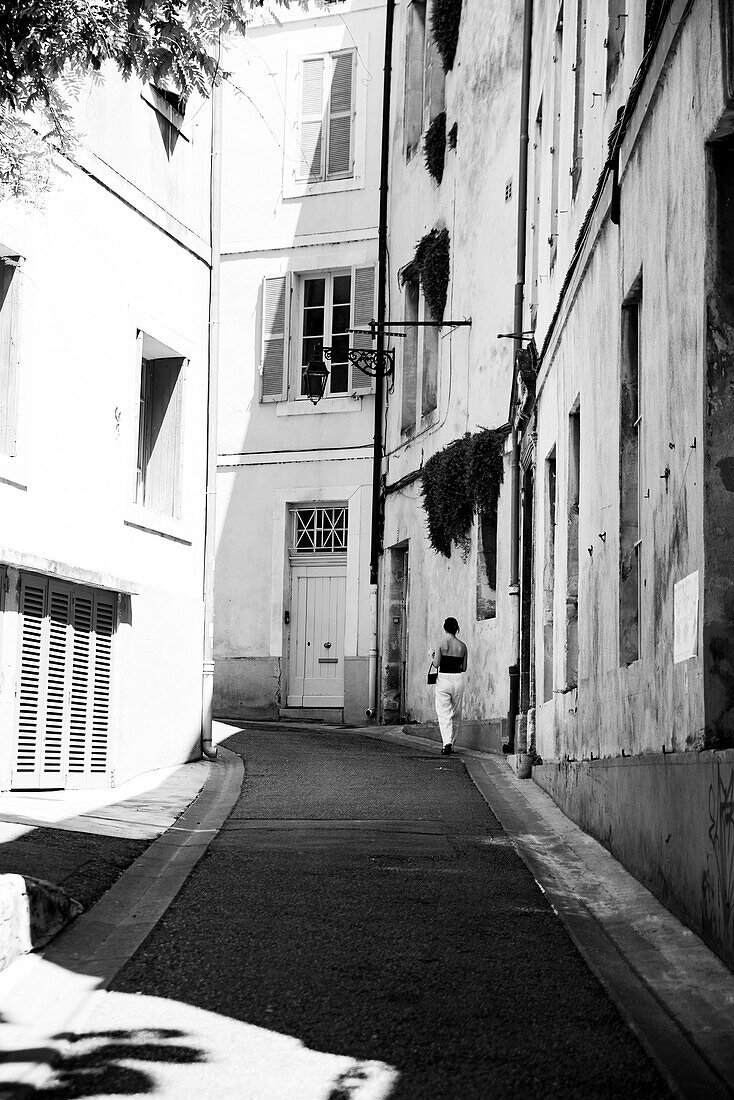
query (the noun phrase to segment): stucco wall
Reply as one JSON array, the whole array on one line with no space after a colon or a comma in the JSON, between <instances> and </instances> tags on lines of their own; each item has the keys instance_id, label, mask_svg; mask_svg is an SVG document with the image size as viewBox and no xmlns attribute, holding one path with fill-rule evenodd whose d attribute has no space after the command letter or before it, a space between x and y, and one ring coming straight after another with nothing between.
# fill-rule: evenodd
<instances>
[{"instance_id":1,"label":"stucco wall","mask_svg":"<svg viewBox=\"0 0 734 1100\"><path fill-rule=\"evenodd\" d=\"M521 4L463 5L457 57L445 85L447 131L457 123L457 150L446 149L443 181L439 187L426 171L422 146L406 161L404 125L405 63L408 5L397 4L394 36L388 227L390 259L389 318L398 322L404 315L404 295L397 272L413 258L418 239L435 226L446 225L451 238L451 278L445 320L471 318L471 328L441 329L437 411L426 416L409 436L401 433L401 396L405 378L402 363L402 340L397 340L396 386L388 396L385 471L388 487L422 466L429 456L466 432L499 426L507 421L512 371L511 343L496 334L511 332L514 286ZM469 651L464 713L467 720L500 720L506 713L511 630L508 599L509 567L507 538L498 537L497 618L476 619L477 545L475 525L467 561L457 549L449 560L434 553L428 541L419 480L386 497L384 547L407 544L409 563L405 716L422 723L434 719L433 692L425 683L429 655L446 614L456 616ZM383 671L391 620L384 559L381 640ZM499 506L498 531L509 528L508 495L503 491ZM506 202L507 181L514 182L514 189Z\"/></svg>"},{"instance_id":2,"label":"stucco wall","mask_svg":"<svg viewBox=\"0 0 734 1100\"><path fill-rule=\"evenodd\" d=\"M202 201L208 179L209 108L202 109L189 132L196 152L182 143L182 160L167 160L154 114L133 83L122 88L113 77L81 100L90 131L79 155L84 171L67 164L41 210L7 203L0 208L0 240L6 250L21 257L17 456L0 460L0 563L125 592L126 611L115 641L112 759L116 782L145 770L185 760L197 750L201 713L202 599L209 273L207 247L208 198ZM178 520L162 518L135 504L140 385L139 329L184 358L181 514ZM5 632L1 707L11 719L17 670L17 635ZM129 109L112 157L101 138L119 93ZM13 738L3 739L0 783L8 785ZM190 174L191 191L172 181L180 167ZM151 196L138 192L131 179L150 190Z\"/></svg>"}]
</instances>

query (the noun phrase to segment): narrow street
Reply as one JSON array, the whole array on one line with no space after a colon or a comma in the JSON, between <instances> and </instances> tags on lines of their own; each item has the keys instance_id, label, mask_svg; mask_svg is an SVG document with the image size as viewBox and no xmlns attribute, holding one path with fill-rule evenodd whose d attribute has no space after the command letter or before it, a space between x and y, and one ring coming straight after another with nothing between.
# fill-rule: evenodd
<instances>
[{"instance_id":1,"label":"narrow street","mask_svg":"<svg viewBox=\"0 0 734 1100\"><path fill-rule=\"evenodd\" d=\"M52 1097L127 1095L250 1097L264 1100L393 1096L398 1100L464 1100L489 1097L658 1097L670 1093L586 965L457 757L447 758L338 731L304 732L284 728L238 732L225 743L245 760L242 797L164 917L106 992L95 994L52 1085L33 1095ZM384 1073L372 1091L353 1092L348 1072L337 1091L320 1092L309 1083L319 1064L316 1052L367 1065L380 1062Z\"/></svg>"}]
</instances>

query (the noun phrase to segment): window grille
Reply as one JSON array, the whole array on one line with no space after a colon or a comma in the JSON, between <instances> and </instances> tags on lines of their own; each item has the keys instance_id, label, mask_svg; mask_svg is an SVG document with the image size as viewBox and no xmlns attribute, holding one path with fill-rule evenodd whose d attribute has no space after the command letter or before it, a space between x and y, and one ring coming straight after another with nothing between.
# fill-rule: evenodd
<instances>
[{"instance_id":1,"label":"window grille","mask_svg":"<svg viewBox=\"0 0 734 1100\"><path fill-rule=\"evenodd\" d=\"M299 509L294 511L294 548L297 553L340 553L347 550L347 507L317 507L306 509Z\"/></svg>"}]
</instances>

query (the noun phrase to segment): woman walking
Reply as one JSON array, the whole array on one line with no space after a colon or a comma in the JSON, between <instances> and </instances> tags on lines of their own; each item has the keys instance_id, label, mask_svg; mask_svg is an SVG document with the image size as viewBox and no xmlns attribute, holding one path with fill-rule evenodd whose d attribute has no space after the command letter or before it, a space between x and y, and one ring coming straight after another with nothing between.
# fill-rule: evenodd
<instances>
[{"instance_id":1,"label":"woman walking","mask_svg":"<svg viewBox=\"0 0 734 1100\"><path fill-rule=\"evenodd\" d=\"M433 663L439 671L435 687L435 704L443 744L442 755L452 754L454 741L457 736L464 690L464 676L467 666L467 646L455 636L459 633L459 625L455 618L447 617L443 625L443 633L436 647L432 653Z\"/></svg>"}]
</instances>

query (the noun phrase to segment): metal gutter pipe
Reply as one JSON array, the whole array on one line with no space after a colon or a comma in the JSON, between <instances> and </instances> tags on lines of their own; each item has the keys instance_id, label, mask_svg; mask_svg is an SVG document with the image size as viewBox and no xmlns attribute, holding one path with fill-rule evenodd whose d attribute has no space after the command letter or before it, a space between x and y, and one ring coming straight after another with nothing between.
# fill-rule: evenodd
<instances>
[{"instance_id":1,"label":"metal gutter pipe","mask_svg":"<svg viewBox=\"0 0 734 1100\"><path fill-rule=\"evenodd\" d=\"M212 741L212 721L214 674L213 634L214 624L214 581L216 534L217 423L220 316L221 223L222 85L215 85L212 91L212 118L210 196L210 236L211 250L208 355L207 443L203 591L204 613L204 628L202 673L201 752L208 759L216 759L217 750Z\"/></svg>"},{"instance_id":2,"label":"metal gutter pipe","mask_svg":"<svg viewBox=\"0 0 734 1100\"><path fill-rule=\"evenodd\" d=\"M378 590L379 560L381 552L381 479L382 469L384 380L378 371L375 382L374 429L371 516L369 623L370 633L368 671L368 717L375 719L377 715L378 693L377 677L378 659ZM387 239L387 208L389 177L391 72L395 0L386 0L385 44L383 88L378 238L378 267L377 342L378 360L385 344L384 323L386 319Z\"/></svg>"},{"instance_id":3,"label":"metal gutter pipe","mask_svg":"<svg viewBox=\"0 0 734 1100\"><path fill-rule=\"evenodd\" d=\"M527 189L528 180L529 114L533 8L533 0L525 0L521 86L519 162L518 173L517 246L517 274L514 293L513 334L513 395L515 388L518 352L522 350L522 341L526 263ZM518 427L511 409L511 518L510 571L511 651L509 673L509 693L508 730L510 746L514 746L516 718L519 712L520 678L520 639L521 617L519 573L520 512L520 460Z\"/></svg>"}]
</instances>

